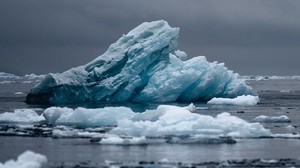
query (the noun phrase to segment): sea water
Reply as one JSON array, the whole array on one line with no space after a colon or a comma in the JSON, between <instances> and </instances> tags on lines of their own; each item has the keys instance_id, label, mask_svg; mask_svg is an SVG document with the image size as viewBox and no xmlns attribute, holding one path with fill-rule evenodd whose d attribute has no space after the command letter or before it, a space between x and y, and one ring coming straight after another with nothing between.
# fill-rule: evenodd
<instances>
[{"instance_id":1,"label":"sea water","mask_svg":"<svg viewBox=\"0 0 300 168\"><path fill-rule=\"evenodd\" d=\"M93 144L89 142L89 139L79 138L63 138L59 139L48 137L35 137L9 136L0 136L0 150L1 148L0 162L14 158L26 150L31 150L47 156L49 165L61 165L62 163L74 166L79 163L89 163L103 165L106 161L122 162L157 161L166 160L172 162L195 163L213 161L218 161L237 159L280 159L285 158L300 159L300 140L296 138L268 138L246 139L237 139L237 144L166 144L166 143L135 146L105 145ZM291 121L291 123L263 123L264 127L270 129L272 133L283 133L298 134L300 130L300 80L296 79L270 79L266 80L250 80L246 82L255 89L260 96L260 102L254 106L209 105L202 103L193 102L198 108L196 113L214 116L226 111L232 115L237 116L250 122L256 117L261 115L272 116L286 115ZM24 104L26 93L39 81L17 79L0 79L0 113L11 112L15 109L31 108L40 113L49 106L31 105ZM155 108L160 104L146 103L121 103L117 104L93 103L87 104L79 104L63 105L74 108L78 107L95 108L109 106L126 106L130 107L135 111L142 111ZM173 105L184 106L189 104L172 103Z\"/></svg>"}]
</instances>

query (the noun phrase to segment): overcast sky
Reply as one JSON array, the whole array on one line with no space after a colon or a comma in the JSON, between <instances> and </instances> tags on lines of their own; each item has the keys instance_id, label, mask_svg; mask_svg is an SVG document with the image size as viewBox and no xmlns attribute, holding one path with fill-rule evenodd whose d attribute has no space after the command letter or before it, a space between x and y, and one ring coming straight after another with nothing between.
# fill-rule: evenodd
<instances>
[{"instance_id":1,"label":"overcast sky","mask_svg":"<svg viewBox=\"0 0 300 168\"><path fill-rule=\"evenodd\" d=\"M180 32L178 49L185 51L191 57L205 55L209 61L215 61L224 62L227 67L242 75L300 75L300 0L294 0L179 0L110 0L106 1L94 0L12 0L0 0L0 71L14 73L20 75L31 73L40 74L62 72L73 67L85 64L104 53L109 46L124 34L143 22L164 19L173 27L180 27Z\"/></svg>"}]
</instances>

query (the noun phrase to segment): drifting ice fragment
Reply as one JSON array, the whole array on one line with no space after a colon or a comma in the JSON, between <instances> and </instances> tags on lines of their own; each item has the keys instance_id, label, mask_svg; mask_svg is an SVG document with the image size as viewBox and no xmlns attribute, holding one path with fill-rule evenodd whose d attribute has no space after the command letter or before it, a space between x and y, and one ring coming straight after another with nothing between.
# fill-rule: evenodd
<instances>
[{"instance_id":1,"label":"drifting ice fragment","mask_svg":"<svg viewBox=\"0 0 300 168\"><path fill-rule=\"evenodd\" d=\"M6 123L23 124L30 124L39 123L45 121L44 117L37 114L34 110L28 109L17 109L12 113L8 112L0 114L0 123Z\"/></svg>"},{"instance_id":2,"label":"drifting ice fragment","mask_svg":"<svg viewBox=\"0 0 300 168\"><path fill-rule=\"evenodd\" d=\"M19 77L13 74L2 72L0 72L0 79L5 78L5 79L10 78L16 78Z\"/></svg>"},{"instance_id":3,"label":"drifting ice fragment","mask_svg":"<svg viewBox=\"0 0 300 168\"><path fill-rule=\"evenodd\" d=\"M270 131L266 129L259 123L249 123L237 117L232 116L228 113L224 113L220 114L215 117L193 113L191 113L188 109L193 110L193 108L181 107L165 105L161 105L156 109L152 110L148 110L142 113L135 113L131 111L131 109L123 107L110 107L95 109L76 108L75 110L67 108L52 107L45 110L43 114L48 124L73 126L78 127L116 126L108 133L119 136L144 137L142 136L151 137L180 136L190 135L188 136L198 135L218 137L219 136L248 137L270 136L271 135Z\"/></svg>"},{"instance_id":4,"label":"drifting ice fragment","mask_svg":"<svg viewBox=\"0 0 300 168\"><path fill-rule=\"evenodd\" d=\"M43 155L36 153L35 153L31 151L25 151L25 152L19 155L16 161L12 160L9 160L2 164L0 161L0 168L40 168L44 166L47 162L47 158Z\"/></svg>"},{"instance_id":5,"label":"drifting ice fragment","mask_svg":"<svg viewBox=\"0 0 300 168\"><path fill-rule=\"evenodd\" d=\"M118 102L123 101L146 102L195 101L207 101L214 97L227 97L231 98L245 94L254 95L256 94L251 87L247 86L243 80L239 79L239 75L234 73L226 68L223 63L209 63L204 56L195 57L186 61L187 55L182 51L176 50L179 28L173 28L169 26L167 22L162 21L145 22L121 37L117 42L111 45L105 53L88 64L74 68L60 74L49 74L43 79L41 83L34 87L27 96L27 103L48 104L56 104L73 103L91 101L103 101Z\"/></svg>"},{"instance_id":6,"label":"drifting ice fragment","mask_svg":"<svg viewBox=\"0 0 300 168\"><path fill-rule=\"evenodd\" d=\"M288 117L284 115L278 116L269 116L261 115L253 119L254 122L271 123L290 123L291 121Z\"/></svg>"},{"instance_id":7,"label":"drifting ice fragment","mask_svg":"<svg viewBox=\"0 0 300 168\"><path fill-rule=\"evenodd\" d=\"M247 106L251 106L255 105L259 102L259 98L258 96L246 95L248 96L243 95L232 99L230 98L214 98L207 102L207 104L211 104L228 105L234 105Z\"/></svg>"}]
</instances>

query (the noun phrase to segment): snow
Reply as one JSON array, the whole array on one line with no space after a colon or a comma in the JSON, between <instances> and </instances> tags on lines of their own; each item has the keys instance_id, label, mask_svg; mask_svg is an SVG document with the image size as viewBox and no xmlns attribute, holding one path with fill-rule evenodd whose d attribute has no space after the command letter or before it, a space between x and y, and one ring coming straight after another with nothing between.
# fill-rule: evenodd
<instances>
[{"instance_id":1,"label":"snow","mask_svg":"<svg viewBox=\"0 0 300 168\"><path fill-rule=\"evenodd\" d=\"M40 168L44 166L47 162L47 158L43 155L36 153L35 153L31 151L25 151L25 152L19 155L17 159L18 160L9 160L4 163L1 163L0 161L0 168Z\"/></svg>"},{"instance_id":2,"label":"snow","mask_svg":"<svg viewBox=\"0 0 300 168\"><path fill-rule=\"evenodd\" d=\"M237 117L233 116L228 113L221 113L215 117L193 113L189 110L193 110L196 108L192 105L186 107L182 107L167 105L160 105L157 109L151 110L147 110L141 113L134 113L130 108L122 107L108 107L96 109L92 109L78 108L74 110L69 108L53 107L46 109L43 114L48 124L71 126L84 128L88 127L111 126L115 126L109 133L114 135L121 136L140 137L144 136L151 137L179 136L186 135L225 136L244 137L257 137L270 135L270 131L266 129L258 123L249 123Z\"/></svg>"},{"instance_id":3,"label":"snow","mask_svg":"<svg viewBox=\"0 0 300 168\"><path fill-rule=\"evenodd\" d=\"M127 101L142 102L165 102L182 101L186 102L197 101L207 101L214 97L222 97L231 98L245 94L256 95L255 91L239 78L239 75L227 69L223 63L208 62L204 56L193 57L188 60L185 52L176 50L179 33L179 28L171 28L166 21L160 20L161 21L145 22L138 26L122 37L115 43L111 44L105 53L89 63L85 65L73 68L60 74L50 74L46 75L42 82L33 88L27 96L27 103L54 104L74 103L90 101L98 101L121 102Z\"/></svg>"},{"instance_id":4,"label":"snow","mask_svg":"<svg viewBox=\"0 0 300 168\"><path fill-rule=\"evenodd\" d=\"M290 123L291 121L286 115L276 116L269 116L261 115L253 119L254 122L271 123Z\"/></svg>"},{"instance_id":5,"label":"snow","mask_svg":"<svg viewBox=\"0 0 300 168\"><path fill-rule=\"evenodd\" d=\"M247 95L243 95L235 98L214 98L207 102L207 104L213 104L226 105L230 105L247 106L252 106L256 105L259 101L259 97L257 96Z\"/></svg>"},{"instance_id":6,"label":"snow","mask_svg":"<svg viewBox=\"0 0 300 168\"><path fill-rule=\"evenodd\" d=\"M11 112L7 112L0 114L0 123L9 123L26 124L39 123L45 121L44 117L37 114L34 110L30 109L15 109L13 113Z\"/></svg>"}]
</instances>

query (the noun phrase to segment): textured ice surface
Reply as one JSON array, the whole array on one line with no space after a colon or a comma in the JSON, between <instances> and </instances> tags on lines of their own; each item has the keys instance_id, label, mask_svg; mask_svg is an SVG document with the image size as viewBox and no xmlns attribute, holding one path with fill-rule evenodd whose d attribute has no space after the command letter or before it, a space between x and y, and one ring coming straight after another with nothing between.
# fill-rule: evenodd
<instances>
[{"instance_id":1,"label":"textured ice surface","mask_svg":"<svg viewBox=\"0 0 300 168\"><path fill-rule=\"evenodd\" d=\"M270 131L266 129L261 125L257 123L249 123L237 117L233 116L228 113L223 113L214 117L192 113L187 109L193 109L191 105L187 107L181 107L166 105L160 105L156 110L148 110L142 113L135 113L131 111L131 109L124 107L110 107L95 109L78 108L74 110L69 108L52 107L45 110L43 114L48 124L73 126L80 127L114 126L116 126L108 133L120 136L143 137L141 136L154 137L177 136L190 135L221 136L248 137L270 136Z\"/></svg>"},{"instance_id":2,"label":"textured ice surface","mask_svg":"<svg viewBox=\"0 0 300 168\"><path fill-rule=\"evenodd\" d=\"M269 116L261 115L257 117L252 120L256 122L269 123L290 123L291 121L288 117L284 115L278 116Z\"/></svg>"},{"instance_id":3,"label":"textured ice surface","mask_svg":"<svg viewBox=\"0 0 300 168\"><path fill-rule=\"evenodd\" d=\"M24 124L29 123L27 124L39 123L43 121L45 121L45 119L44 117L37 114L34 110L28 109L16 109L13 113L9 112L4 113L0 114L0 123L9 123L20 124Z\"/></svg>"},{"instance_id":4,"label":"textured ice surface","mask_svg":"<svg viewBox=\"0 0 300 168\"><path fill-rule=\"evenodd\" d=\"M243 95L235 98L214 98L207 102L207 104L211 104L228 105L232 105L247 106L251 106L255 105L259 102L259 98L258 96L246 95L247 96Z\"/></svg>"},{"instance_id":5,"label":"textured ice surface","mask_svg":"<svg viewBox=\"0 0 300 168\"><path fill-rule=\"evenodd\" d=\"M19 155L16 161L14 160L9 160L4 163L1 163L0 161L0 168L40 168L44 166L47 162L47 158L43 155L36 153L35 153L31 151L25 151L25 152Z\"/></svg>"},{"instance_id":6,"label":"textured ice surface","mask_svg":"<svg viewBox=\"0 0 300 168\"><path fill-rule=\"evenodd\" d=\"M27 96L27 103L39 103L54 104L73 103L89 101L109 101L113 102L128 101L143 102L147 101L154 102L185 101L207 101L214 97L234 97L245 94L255 95L255 92L240 79L238 74L236 74L226 68L223 63L209 63L204 56L193 57L192 59L186 60L187 56L183 51L176 50L179 28L171 28L166 21L156 21L152 22L145 22L140 25L121 37L117 42L111 45L105 53L89 63L85 65L74 68L60 74L49 74L43 79L41 83L34 87Z\"/></svg>"}]
</instances>

